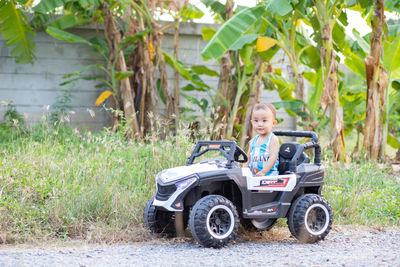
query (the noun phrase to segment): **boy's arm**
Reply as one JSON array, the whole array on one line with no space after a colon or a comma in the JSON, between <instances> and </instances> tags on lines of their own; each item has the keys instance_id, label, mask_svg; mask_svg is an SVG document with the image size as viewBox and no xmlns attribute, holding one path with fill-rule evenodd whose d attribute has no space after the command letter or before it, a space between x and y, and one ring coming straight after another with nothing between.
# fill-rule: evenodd
<instances>
[{"instance_id":1,"label":"boy's arm","mask_svg":"<svg viewBox=\"0 0 400 267\"><path fill-rule=\"evenodd\" d=\"M255 175L257 176L265 176L271 169L275 163L277 159L279 151L279 141L277 137L275 136L273 136L271 141L270 144L269 158L267 162L265 164L262 170Z\"/></svg>"},{"instance_id":2,"label":"boy's arm","mask_svg":"<svg viewBox=\"0 0 400 267\"><path fill-rule=\"evenodd\" d=\"M252 150L251 149L250 142L249 145L249 149L247 154L248 160L247 162L243 164L243 167L249 167L250 163L250 157Z\"/></svg>"}]
</instances>

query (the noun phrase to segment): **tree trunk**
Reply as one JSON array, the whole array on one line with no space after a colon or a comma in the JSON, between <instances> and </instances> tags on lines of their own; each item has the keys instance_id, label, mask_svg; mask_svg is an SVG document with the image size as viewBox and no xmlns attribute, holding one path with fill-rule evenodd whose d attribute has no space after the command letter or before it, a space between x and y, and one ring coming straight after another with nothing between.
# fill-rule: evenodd
<instances>
[{"instance_id":1,"label":"tree trunk","mask_svg":"<svg viewBox=\"0 0 400 267\"><path fill-rule=\"evenodd\" d=\"M343 109L340 105L339 98L337 78L337 68L336 55L333 49L332 38L332 34L329 21L323 25L322 32L323 48L321 48L321 60L324 71L324 89L321 98L320 103L324 111L329 105L331 126L331 140L330 142L333 148L336 160L339 160L343 156L345 147L344 140L344 132Z\"/></svg>"},{"instance_id":2,"label":"tree trunk","mask_svg":"<svg viewBox=\"0 0 400 267\"><path fill-rule=\"evenodd\" d=\"M133 135L137 137L137 136L141 138L143 137L143 135L142 131L140 131L136 116L136 113L133 100L133 96L131 86L129 79L130 78L124 78L120 83L120 89L121 95L123 102L125 117L132 130ZM124 57L122 50L119 54L119 59L118 57L121 72L126 72L127 70Z\"/></svg>"},{"instance_id":3,"label":"tree trunk","mask_svg":"<svg viewBox=\"0 0 400 267\"><path fill-rule=\"evenodd\" d=\"M370 159L375 161L378 159L379 151L382 145L382 129L384 110L384 106L385 100L384 95L384 91L388 81L387 73L385 69L380 66L380 61L382 45L383 27L385 23L384 8L384 0L377 0L375 4L375 9L371 21L372 30L371 39L370 54L366 57L365 62L367 86L367 93L366 114L364 132L364 140L363 147L369 154Z\"/></svg>"},{"instance_id":4,"label":"tree trunk","mask_svg":"<svg viewBox=\"0 0 400 267\"><path fill-rule=\"evenodd\" d=\"M298 72L295 78L296 88L296 99L300 100L304 103L307 103L304 84L304 78L302 74ZM311 116L305 105L302 105L300 112L301 112L301 120L302 120L304 124L303 128L308 131L315 131L315 130L313 126Z\"/></svg>"},{"instance_id":5,"label":"tree trunk","mask_svg":"<svg viewBox=\"0 0 400 267\"><path fill-rule=\"evenodd\" d=\"M213 123L212 138L215 139L226 139L226 129L230 113L231 108L233 105L234 100L234 96L236 91L233 86L232 75L233 64L232 63L233 51L228 51L221 57L221 61L220 66L221 66L219 82L218 83L218 91L216 96L215 107L215 115L216 119ZM233 15L234 1L228 0L225 5L225 11L226 21L230 19Z\"/></svg>"},{"instance_id":6,"label":"tree trunk","mask_svg":"<svg viewBox=\"0 0 400 267\"><path fill-rule=\"evenodd\" d=\"M113 16L108 6L105 2L102 9L104 21L104 34L109 46L110 52L110 58L112 62L117 60L117 70L122 72L127 70L125 60L122 51L118 53L118 46L121 41L121 34L119 30L115 25ZM136 112L134 103L133 98L133 94L129 78L126 78L120 81L119 90L123 104L124 114L132 132L129 136L142 137L139 128L136 116Z\"/></svg>"},{"instance_id":7,"label":"tree trunk","mask_svg":"<svg viewBox=\"0 0 400 267\"><path fill-rule=\"evenodd\" d=\"M157 92L155 84L155 73L153 61L157 47L154 50L154 44L158 45L157 38L157 34L154 30L151 34L144 36L142 40L138 41L136 51L129 58L128 64L133 73L131 77L131 82L135 90L135 103L137 107L139 107L138 117L140 133L140 136L144 136L152 127L150 116L149 111L153 113L154 117L158 117L158 103ZM147 25L151 22L144 20L140 13L136 16L131 16L125 21L129 26L128 33L133 35L148 28L153 28L154 26L152 21L152 25Z\"/></svg>"},{"instance_id":8,"label":"tree trunk","mask_svg":"<svg viewBox=\"0 0 400 267\"><path fill-rule=\"evenodd\" d=\"M246 112L243 124L241 141L240 142L240 146L244 148L252 137L252 130L251 119L252 111L255 105L260 102L261 91L262 92L264 88L264 84L262 80L262 76L264 72L265 68L265 63L263 62L257 61L256 69L253 76L251 80L251 88L248 101L246 107Z\"/></svg>"},{"instance_id":9,"label":"tree trunk","mask_svg":"<svg viewBox=\"0 0 400 267\"><path fill-rule=\"evenodd\" d=\"M155 24L154 28L156 33L160 34L155 38L154 42L156 49L156 62L159 73L160 81L160 85L162 92L164 96L165 103L167 114L167 118L171 121L171 125L174 125L176 123L175 114L176 114L175 103L173 96L171 94L168 83L168 78L166 68L166 64L161 48L162 34L159 30L160 26ZM172 126L170 129L172 130Z\"/></svg>"},{"instance_id":10,"label":"tree trunk","mask_svg":"<svg viewBox=\"0 0 400 267\"><path fill-rule=\"evenodd\" d=\"M176 122L178 122L179 118L180 95L179 92L179 80L180 76L178 71L175 68L174 73L174 108L175 112ZM174 19L174 55L176 60L178 60L180 46L179 35L179 31L180 25L179 18L175 18L177 19Z\"/></svg>"},{"instance_id":11,"label":"tree trunk","mask_svg":"<svg viewBox=\"0 0 400 267\"><path fill-rule=\"evenodd\" d=\"M230 110L231 110L233 96L235 91L231 90L232 78L232 69L233 67L231 59L233 52L228 52L221 57L221 67L219 80L218 85L218 91L216 97L216 120L214 121L213 132L213 139L224 139L226 136L226 126L228 122Z\"/></svg>"}]
</instances>

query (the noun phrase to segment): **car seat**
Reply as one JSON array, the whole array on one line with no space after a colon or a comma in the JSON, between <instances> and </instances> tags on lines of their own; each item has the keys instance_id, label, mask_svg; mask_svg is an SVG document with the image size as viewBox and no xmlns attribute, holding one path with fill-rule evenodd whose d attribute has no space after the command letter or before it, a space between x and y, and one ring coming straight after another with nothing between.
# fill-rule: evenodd
<instances>
[{"instance_id":1,"label":"car seat","mask_svg":"<svg viewBox=\"0 0 400 267\"><path fill-rule=\"evenodd\" d=\"M281 145L279 152L279 163L278 168L279 174L284 174L288 172L289 170L289 165L294 156L301 145L299 143L295 142L289 142ZM303 163L310 163L310 158L303 152L302 152L297 162L297 166Z\"/></svg>"}]
</instances>

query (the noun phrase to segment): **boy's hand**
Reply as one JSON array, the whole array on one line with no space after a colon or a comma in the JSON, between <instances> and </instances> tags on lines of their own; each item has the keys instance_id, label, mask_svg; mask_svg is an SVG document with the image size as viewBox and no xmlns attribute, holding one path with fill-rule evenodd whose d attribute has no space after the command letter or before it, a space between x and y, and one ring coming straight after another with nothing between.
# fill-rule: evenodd
<instances>
[{"instance_id":1,"label":"boy's hand","mask_svg":"<svg viewBox=\"0 0 400 267\"><path fill-rule=\"evenodd\" d=\"M261 171L257 173L256 176L264 176L267 174L263 171Z\"/></svg>"}]
</instances>

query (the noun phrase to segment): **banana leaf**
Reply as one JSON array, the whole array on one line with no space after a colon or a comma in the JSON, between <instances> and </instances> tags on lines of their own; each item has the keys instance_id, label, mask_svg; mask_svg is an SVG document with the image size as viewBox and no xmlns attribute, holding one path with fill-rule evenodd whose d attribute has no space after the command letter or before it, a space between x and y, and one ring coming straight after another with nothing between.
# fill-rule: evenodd
<instances>
[{"instance_id":1,"label":"banana leaf","mask_svg":"<svg viewBox=\"0 0 400 267\"><path fill-rule=\"evenodd\" d=\"M15 59L16 63L31 63L34 61L35 57L34 53L36 48L36 45L32 37L36 35L36 33L31 27L28 23L28 18L16 5L13 0L6 1L0 1L0 31L8 47L13 47L10 53Z\"/></svg>"},{"instance_id":2,"label":"banana leaf","mask_svg":"<svg viewBox=\"0 0 400 267\"><path fill-rule=\"evenodd\" d=\"M247 8L238 13L229 20L220 28L207 45L202 52L203 60L216 59L220 57L234 46L248 30L256 24L265 12L265 6L254 6L256 7Z\"/></svg>"},{"instance_id":3,"label":"banana leaf","mask_svg":"<svg viewBox=\"0 0 400 267\"><path fill-rule=\"evenodd\" d=\"M400 36L399 34L393 42L386 42L385 45L385 51L383 59L383 63L388 72L390 72L394 71L400 67Z\"/></svg>"},{"instance_id":4,"label":"banana leaf","mask_svg":"<svg viewBox=\"0 0 400 267\"><path fill-rule=\"evenodd\" d=\"M91 20L89 17L79 14L78 15L72 14L68 15L65 15L51 22L49 25L50 26L61 29L65 29L80 25L89 24Z\"/></svg>"},{"instance_id":5,"label":"banana leaf","mask_svg":"<svg viewBox=\"0 0 400 267\"><path fill-rule=\"evenodd\" d=\"M41 0L37 5L33 7L33 10L36 12L45 14L43 13L45 13L53 11L57 8L60 7L69 2L74 2L74 0Z\"/></svg>"}]
</instances>

